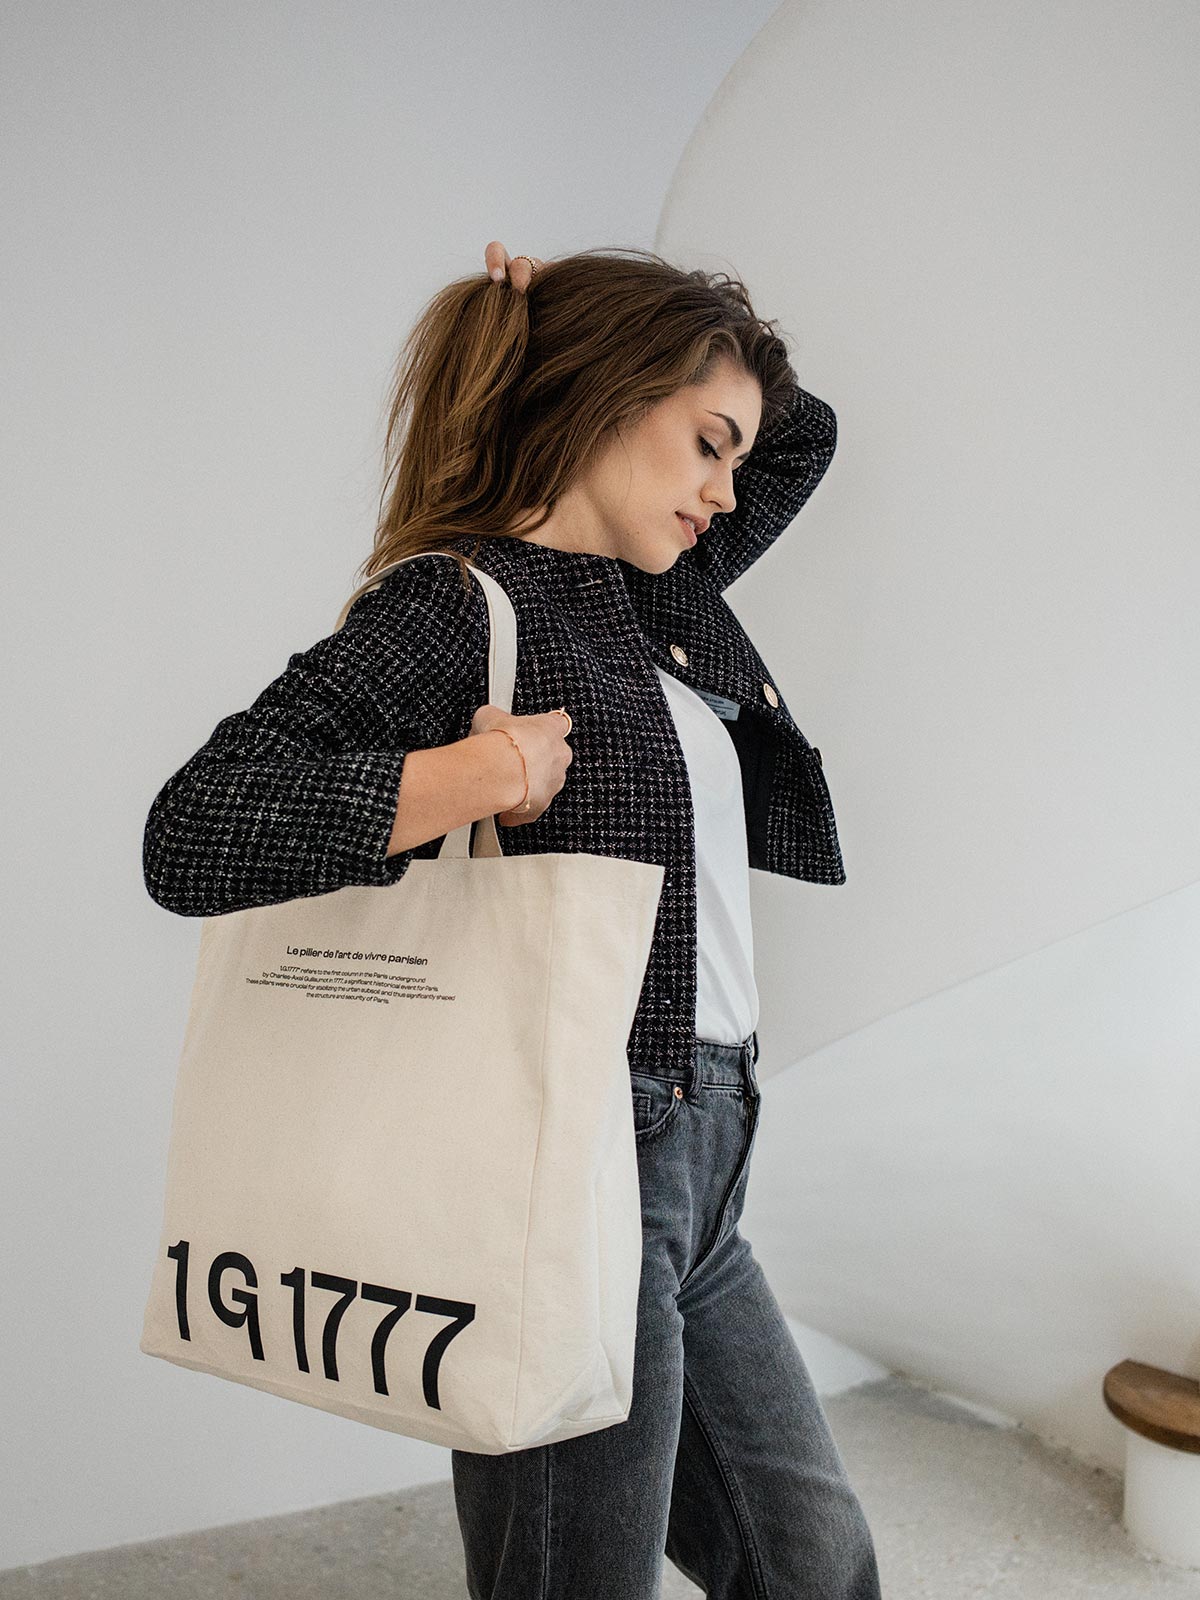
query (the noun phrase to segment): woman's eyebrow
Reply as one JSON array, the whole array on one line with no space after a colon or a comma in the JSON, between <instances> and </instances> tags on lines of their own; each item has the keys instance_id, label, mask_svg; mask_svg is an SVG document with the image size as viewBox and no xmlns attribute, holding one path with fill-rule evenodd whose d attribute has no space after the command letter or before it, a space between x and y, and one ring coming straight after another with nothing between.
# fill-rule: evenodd
<instances>
[{"instance_id":1,"label":"woman's eyebrow","mask_svg":"<svg viewBox=\"0 0 1200 1600\"><path fill-rule=\"evenodd\" d=\"M736 421L728 415L714 411L709 411L710 415L718 416L725 422L729 430L733 444L737 446L743 442L744 436ZM743 456L748 456L750 452L743 452Z\"/></svg>"}]
</instances>

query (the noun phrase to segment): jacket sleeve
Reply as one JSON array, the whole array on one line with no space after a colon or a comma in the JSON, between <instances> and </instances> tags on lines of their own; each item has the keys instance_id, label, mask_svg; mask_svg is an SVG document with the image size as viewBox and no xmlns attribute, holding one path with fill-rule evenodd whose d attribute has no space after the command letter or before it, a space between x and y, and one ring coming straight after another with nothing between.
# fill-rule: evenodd
<instances>
[{"instance_id":1,"label":"jacket sleeve","mask_svg":"<svg viewBox=\"0 0 1200 1600\"><path fill-rule=\"evenodd\" d=\"M734 511L717 515L695 545L685 550L680 558L691 562L723 591L765 553L803 507L827 470L836 448L836 417L830 405L804 390L797 381L790 403L766 428L761 428L749 456L734 476L736 503Z\"/></svg>"},{"instance_id":2,"label":"jacket sleeve","mask_svg":"<svg viewBox=\"0 0 1200 1600\"><path fill-rule=\"evenodd\" d=\"M183 916L209 916L358 885L387 886L405 874L417 848L386 857L406 753L466 735L475 706L470 696L486 686L488 627L485 596L475 578L464 592L457 563L442 555L405 563L355 602L340 629L288 659L286 669L246 708L221 719L205 744L163 785L150 806L143 839L143 876L148 893L161 907Z\"/></svg>"}]
</instances>

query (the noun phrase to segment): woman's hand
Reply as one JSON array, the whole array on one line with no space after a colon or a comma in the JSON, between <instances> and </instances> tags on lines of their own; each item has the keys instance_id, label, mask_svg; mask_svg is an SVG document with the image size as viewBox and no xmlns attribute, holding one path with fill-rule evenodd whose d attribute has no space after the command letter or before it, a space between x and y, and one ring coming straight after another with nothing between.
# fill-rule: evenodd
<instances>
[{"instance_id":1,"label":"woman's hand","mask_svg":"<svg viewBox=\"0 0 1200 1600\"><path fill-rule=\"evenodd\" d=\"M524 824L538 819L565 785L567 770L574 758L574 751L566 742L566 735L571 729L571 723L558 711L528 715L515 716L490 703L486 703L475 710L468 736L475 736L501 728L516 739L528 784L527 809L516 808L497 815L496 821L506 827ZM516 761L515 752L510 752L508 760Z\"/></svg>"},{"instance_id":2,"label":"woman's hand","mask_svg":"<svg viewBox=\"0 0 1200 1600\"><path fill-rule=\"evenodd\" d=\"M498 241L492 241L485 247L485 263L494 281L502 281L507 276L513 287L523 293L527 290L534 272L529 260L522 256L514 262L507 252L503 244Z\"/></svg>"}]
</instances>

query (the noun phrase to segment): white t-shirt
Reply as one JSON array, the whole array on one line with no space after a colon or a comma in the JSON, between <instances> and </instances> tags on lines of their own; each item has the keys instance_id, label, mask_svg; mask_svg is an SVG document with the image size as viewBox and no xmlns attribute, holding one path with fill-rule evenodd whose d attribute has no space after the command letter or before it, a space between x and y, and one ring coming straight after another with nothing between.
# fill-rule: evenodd
<instances>
[{"instance_id":1,"label":"white t-shirt","mask_svg":"<svg viewBox=\"0 0 1200 1600\"><path fill-rule=\"evenodd\" d=\"M657 667L685 757L692 792L695 824L697 911L697 989L695 1030L699 1038L734 1044L744 1041L758 1026L759 1002L753 968L753 939L745 815L740 763L736 750L720 718L699 695L661 668Z\"/></svg>"}]
</instances>

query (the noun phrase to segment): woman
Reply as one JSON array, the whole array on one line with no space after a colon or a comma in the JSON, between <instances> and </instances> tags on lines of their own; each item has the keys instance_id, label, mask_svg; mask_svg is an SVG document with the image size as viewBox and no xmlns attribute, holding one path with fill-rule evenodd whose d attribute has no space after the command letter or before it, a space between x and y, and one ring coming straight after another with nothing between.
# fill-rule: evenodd
<instances>
[{"instance_id":1,"label":"woman","mask_svg":"<svg viewBox=\"0 0 1200 1600\"><path fill-rule=\"evenodd\" d=\"M490 243L484 255L492 277L468 277L437 294L407 339L387 429L387 494L365 580L405 555L449 552L406 562L353 601L339 630L296 655L246 710L227 716L153 800L145 829L144 874L150 896L174 913L203 917L357 884L390 885L464 823L495 814L508 854L577 849L665 865L653 944L628 1046L644 1222L631 1412L626 1422L542 1447L496 1455L451 1451L455 1497L473 1600L653 1600L666 1554L714 1600L872 1600L880 1591L872 1539L801 1356L739 1224L760 1106L748 867L829 885L846 881L821 757L801 731L722 592L771 546L812 494L837 444L833 410L800 387L773 325L757 319L739 282L676 268L646 251L584 252L545 264ZM487 604L465 557L501 582L517 613L518 657L512 715L486 703Z\"/></svg>"}]
</instances>

